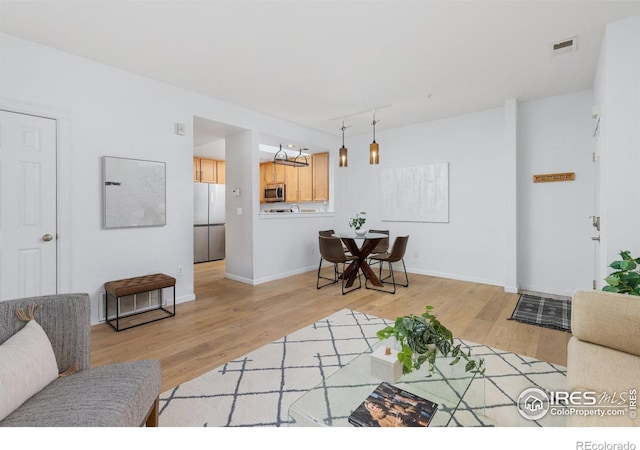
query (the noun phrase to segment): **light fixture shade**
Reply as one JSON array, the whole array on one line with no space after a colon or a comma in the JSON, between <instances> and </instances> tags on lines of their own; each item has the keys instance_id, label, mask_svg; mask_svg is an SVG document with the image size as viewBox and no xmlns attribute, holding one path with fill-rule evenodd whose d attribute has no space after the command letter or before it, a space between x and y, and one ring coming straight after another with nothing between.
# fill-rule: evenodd
<instances>
[{"instance_id":1,"label":"light fixture shade","mask_svg":"<svg viewBox=\"0 0 640 450\"><path fill-rule=\"evenodd\" d=\"M375 127L378 121L376 119L375 110L374 108L373 115L373 119L372 123L373 129L373 141L370 145L369 156L369 161L371 165L375 165L379 164L379 146L376 142L375 135Z\"/></svg>"},{"instance_id":2,"label":"light fixture shade","mask_svg":"<svg viewBox=\"0 0 640 450\"><path fill-rule=\"evenodd\" d=\"M339 150L339 167L347 167L348 165L347 152L347 148L343 145Z\"/></svg>"},{"instance_id":3,"label":"light fixture shade","mask_svg":"<svg viewBox=\"0 0 640 450\"><path fill-rule=\"evenodd\" d=\"M369 160L370 164L379 164L379 145L374 140L370 145L369 156Z\"/></svg>"}]
</instances>

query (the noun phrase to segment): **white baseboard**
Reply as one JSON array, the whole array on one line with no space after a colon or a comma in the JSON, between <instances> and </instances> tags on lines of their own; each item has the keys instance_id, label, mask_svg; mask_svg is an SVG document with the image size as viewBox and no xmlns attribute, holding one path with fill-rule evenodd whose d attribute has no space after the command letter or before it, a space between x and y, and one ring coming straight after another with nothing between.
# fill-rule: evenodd
<instances>
[{"instance_id":1,"label":"white baseboard","mask_svg":"<svg viewBox=\"0 0 640 450\"><path fill-rule=\"evenodd\" d=\"M269 276L263 277L253 280L252 284L257 285L272 281L304 273L308 272L312 270L317 270L317 266L311 266L306 268L296 269L296 270L278 274L271 275Z\"/></svg>"},{"instance_id":2,"label":"white baseboard","mask_svg":"<svg viewBox=\"0 0 640 450\"><path fill-rule=\"evenodd\" d=\"M573 291L570 291L554 289L545 288L529 286L521 286L519 293L523 294L527 294L542 297L564 299L571 298L573 295Z\"/></svg>"},{"instance_id":3,"label":"white baseboard","mask_svg":"<svg viewBox=\"0 0 640 450\"><path fill-rule=\"evenodd\" d=\"M407 268L407 272L417 274L462 281L472 282L474 283L491 285L496 286L504 286L504 282L500 281L473 277L457 274L446 273L431 271L427 271Z\"/></svg>"}]
</instances>

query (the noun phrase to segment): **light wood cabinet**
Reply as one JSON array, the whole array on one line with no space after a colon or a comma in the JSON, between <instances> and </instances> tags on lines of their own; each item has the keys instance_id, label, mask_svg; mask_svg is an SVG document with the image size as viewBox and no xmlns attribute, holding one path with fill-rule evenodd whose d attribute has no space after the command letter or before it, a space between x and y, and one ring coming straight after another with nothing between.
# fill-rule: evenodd
<instances>
[{"instance_id":1,"label":"light wood cabinet","mask_svg":"<svg viewBox=\"0 0 640 450\"><path fill-rule=\"evenodd\" d=\"M206 183L217 183L216 170L216 161L207 159L201 159L201 174L200 181Z\"/></svg>"},{"instance_id":2,"label":"light wood cabinet","mask_svg":"<svg viewBox=\"0 0 640 450\"><path fill-rule=\"evenodd\" d=\"M285 202L299 202L299 189L298 185L299 181L299 168L291 166L285 166L285 183L286 187L285 196Z\"/></svg>"},{"instance_id":3,"label":"light wood cabinet","mask_svg":"<svg viewBox=\"0 0 640 450\"><path fill-rule=\"evenodd\" d=\"M285 166L280 164L275 164L271 162L263 163L265 167L264 178L265 184L285 183Z\"/></svg>"},{"instance_id":4,"label":"light wood cabinet","mask_svg":"<svg viewBox=\"0 0 640 450\"><path fill-rule=\"evenodd\" d=\"M193 181L197 182L221 184L225 184L225 162L223 161L214 160L203 158L194 157L193 161L194 161Z\"/></svg>"},{"instance_id":5,"label":"light wood cabinet","mask_svg":"<svg viewBox=\"0 0 640 450\"><path fill-rule=\"evenodd\" d=\"M270 162L260 164L260 202L264 204L264 190L267 184L278 183L284 183L286 186L285 201L290 203L324 201L329 199L329 153L319 153L307 158L309 166L297 167L274 164Z\"/></svg>"},{"instance_id":6,"label":"light wood cabinet","mask_svg":"<svg viewBox=\"0 0 640 450\"><path fill-rule=\"evenodd\" d=\"M329 153L319 153L313 155L312 159L313 159L312 169L313 173L313 201L322 201L329 200Z\"/></svg>"},{"instance_id":7,"label":"light wood cabinet","mask_svg":"<svg viewBox=\"0 0 640 450\"><path fill-rule=\"evenodd\" d=\"M216 183L219 184L226 184L226 165L225 161L219 161L216 161Z\"/></svg>"},{"instance_id":8,"label":"light wood cabinet","mask_svg":"<svg viewBox=\"0 0 640 450\"><path fill-rule=\"evenodd\" d=\"M193 181L195 182L199 182L200 180L200 169L201 165L200 162L200 158L195 158L194 156L193 161Z\"/></svg>"}]
</instances>

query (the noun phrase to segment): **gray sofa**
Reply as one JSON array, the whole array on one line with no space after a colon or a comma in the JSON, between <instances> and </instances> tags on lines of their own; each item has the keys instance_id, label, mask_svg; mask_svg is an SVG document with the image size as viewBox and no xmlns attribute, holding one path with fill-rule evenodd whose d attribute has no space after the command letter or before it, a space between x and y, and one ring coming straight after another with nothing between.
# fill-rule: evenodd
<instances>
[{"instance_id":1,"label":"gray sofa","mask_svg":"<svg viewBox=\"0 0 640 450\"><path fill-rule=\"evenodd\" d=\"M78 371L72 375L57 378L25 402L0 422L2 427L79 427L158 426L158 401L161 388L161 369L159 360L150 360L120 363L90 368L90 303L88 294L81 293L34 297L4 301L0 301L0 345L26 325L16 315L16 310L21 308L26 311L33 304L41 305L35 314L35 320L42 328L51 342L60 373L64 372L75 365Z\"/></svg>"}]
</instances>

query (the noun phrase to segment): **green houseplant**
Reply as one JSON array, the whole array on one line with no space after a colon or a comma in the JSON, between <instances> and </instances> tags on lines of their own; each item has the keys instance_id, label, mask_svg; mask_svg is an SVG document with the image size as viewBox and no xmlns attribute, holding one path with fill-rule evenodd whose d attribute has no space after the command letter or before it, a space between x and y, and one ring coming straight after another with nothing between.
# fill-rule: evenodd
<instances>
[{"instance_id":1,"label":"green houseplant","mask_svg":"<svg viewBox=\"0 0 640 450\"><path fill-rule=\"evenodd\" d=\"M366 212L360 212L358 213L357 213L355 218L351 218L349 222L349 226L355 229L353 230L359 231L366 221Z\"/></svg>"},{"instance_id":2,"label":"green houseplant","mask_svg":"<svg viewBox=\"0 0 640 450\"><path fill-rule=\"evenodd\" d=\"M393 326L388 326L377 332L377 336L381 341L393 337L399 345L398 359L403 365L403 373L409 373L420 368L423 364L428 363L428 377L434 373L436 357L440 354L444 357L452 357L451 366L465 360L465 372L484 374L484 359L473 359L469 350L466 354L461 348L461 344L454 345L453 334L431 312L433 306L427 305L424 313L418 316L413 314L397 317Z\"/></svg>"},{"instance_id":3,"label":"green houseplant","mask_svg":"<svg viewBox=\"0 0 640 450\"><path fill-rule=\"evenodd\" d=\"M621 259L611 263L609 267L616 270L604 280L609 284L603 287L603 291L625 294L640 296L640 271L638 267L640 264L640 258L633 258L629 251L620 251Z\"/></svg>"}]
</instances>

